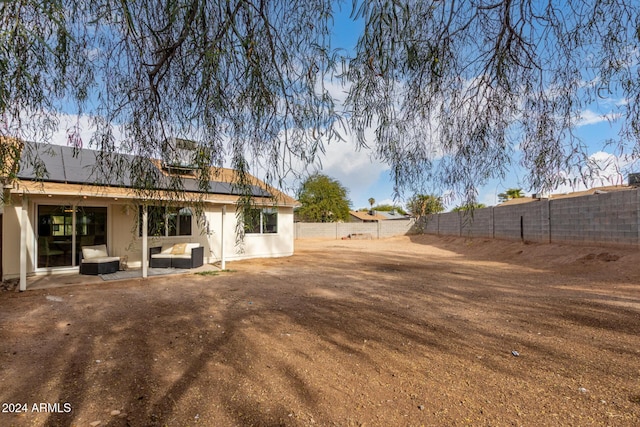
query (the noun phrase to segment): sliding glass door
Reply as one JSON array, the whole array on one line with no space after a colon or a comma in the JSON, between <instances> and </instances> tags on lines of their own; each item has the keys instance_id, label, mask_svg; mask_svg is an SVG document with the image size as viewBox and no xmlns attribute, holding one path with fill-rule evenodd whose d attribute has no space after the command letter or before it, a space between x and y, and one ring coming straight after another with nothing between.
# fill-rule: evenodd
<instances>
[{"instance_id":1,"label":"sliding glass door","mask_svg":"<svg viewBox=\"0 0 640 427\"><path fill-rule=\"evenodd\" d=\"M39 205L38 210L37 253L37 268L72 266L72 253L73 209L69 206L59 206Z\"/></svg>"},{"instance_id":2,"label":"sliding glass door","mask_svg":"<svg viewBox=\"0 0 640 427\"><path fill-rule=\"evenodd\" d=\"M75 250L77 263L79 264L80 254L83 246L87 246L98 245L107 243L106 227L107 221L107 207L76 207L76 248Z\"/></svg>"},{"instance_id":3,"label":"sliding glass door","mask_svg":"<svg viewBox=\"0 0 640 427\"><path fill-rule=\"evenodd\" d=\"M78 265L82 246L98 244L106 244L107 220L107 207L102 207L39 205L37 215L37 268L68 267Z\"/></svg>"}]
</instances>

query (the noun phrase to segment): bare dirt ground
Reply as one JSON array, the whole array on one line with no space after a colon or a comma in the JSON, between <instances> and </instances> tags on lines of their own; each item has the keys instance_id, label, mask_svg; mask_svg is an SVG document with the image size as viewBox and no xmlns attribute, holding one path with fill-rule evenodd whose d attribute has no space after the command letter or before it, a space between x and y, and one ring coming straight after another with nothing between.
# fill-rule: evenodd
<instances>
[{"instance_id":1,"label":"bare dirt ground","mask_svg":"<svg viewBox=\"0 0 640 427\"><path fill-rule=\"evenodd\" d=\"M640 255L637 250L596 247L578 247L421 236L368 241L298 241L295 257L228 263L231 271L215 276L188 275L23 292L0 292L0 426L249 426L417 426L422 425L537 426L640 425Z\"/></svg>"}]
</instances>

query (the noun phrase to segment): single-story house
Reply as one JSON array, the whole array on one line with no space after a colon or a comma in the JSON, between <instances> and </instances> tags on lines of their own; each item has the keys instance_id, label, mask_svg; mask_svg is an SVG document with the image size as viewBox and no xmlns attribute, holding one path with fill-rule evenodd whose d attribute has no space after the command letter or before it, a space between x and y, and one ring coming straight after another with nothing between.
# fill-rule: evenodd
<instances>
[{"instance_id":1,"label":"single-story house","mask_svg":"<svg viewBox=\"0 0 640 427\"><path fill-rule=\"evenodd\" d=\"M249 186L241 187L236 185L238 174L231 169L211 168L207 187L199 184L196 170L182 164L169 164L160 160L141 159L131 155L114 153L106 155L98 151L55 145L22 142L4 137L1 141L4 162L0 171L3 187L2 203L0 207L0 251L2 258L0 274L3 280L20 278L20 290L26 290L26 276L78 271L83 246L106 245L110 257L118 257L130 267L141 268L144 278L148 267L149 248L177 243L196 243L204 247L204 263L222 262L247 258L291 256L294 250L293 210L298 201L249 175ZM247 196L247 187L251 197L250 221L236 214L241 196ZM147 167L144 178L149 184L144 192L139 190L139 174L131 165ZM6 161L7 147L18 148L20 161L11 165ZM181 181L183 192L168 191L177 180ZM36 155L40 162L27 161L25 153ZM42 175L40 166L45 166L47 173ZM104 173L112 170L120 170L120 173Z\"/></svg>"}]
</instances>

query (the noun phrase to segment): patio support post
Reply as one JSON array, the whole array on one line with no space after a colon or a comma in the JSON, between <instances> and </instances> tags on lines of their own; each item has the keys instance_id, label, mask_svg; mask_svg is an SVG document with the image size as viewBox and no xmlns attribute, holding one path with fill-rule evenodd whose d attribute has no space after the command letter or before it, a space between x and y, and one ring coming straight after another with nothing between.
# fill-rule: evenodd
<instances>
[{"instance_id":1,"label":"patio support post","mask_svg":"<svg viewBox=\"0 0 640 427\"><path fill-rule=\"evenodd\" d=\"M79 239L76 239L77 231L77 207L76 205L72 205L71 207L73 211L72 216L72 230L73 230L71 238L72 238L72 248L76 248L79 243ZM76 263L77 258L76 254L72 252L72 266L77 266L77 261Z\"/></svg>"},{"instance_id":2,"label":"patio support post","mask_svg":"<svg viewBox=\"0 0 640 427\"><path fill-rule=\"evenodd\" d=\"M225 221L226 209L226 205L222 205L221 226L221 269L224 270L226 269L225 248L225 237L224 233L225 229Z\"/></svg>"},{"instance_id":3,"label":"patio support post","mask_svg":"<svg viewBox=\"0 0 640 427\"><path fill-rule=\"evenodd\" d=\"M28 213L28 201L26 196L23 192L22 198L21 223L20 258L20 272L19 291L26 291L27 279L27 235Z\"/></svg>"},{"instance_id":4,"label":"patio support post","mask_svg":"<svg viewBox=\"0 0 640 427\"><path fill-rule=\"evenodd\" d=\"M148 209L146 204L143 204L142 207L143 211L142 212L142 277L147 279L148 275L148 231L147 227L148 223Z\"/></svg>"}]
</instances>

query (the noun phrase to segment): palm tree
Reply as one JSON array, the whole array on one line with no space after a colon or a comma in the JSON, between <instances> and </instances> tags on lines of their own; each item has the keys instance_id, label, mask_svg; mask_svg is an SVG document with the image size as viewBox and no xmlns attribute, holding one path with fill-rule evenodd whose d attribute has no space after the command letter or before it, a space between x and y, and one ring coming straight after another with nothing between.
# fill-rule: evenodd
<instances>
[{"instance_id":1,"label":"palm tree","mask_svg":"<svg viewBox=\"0 0 640 427\"><path fill-rule=\"evenodd\" d=\"M505 202L512 199L520 198L525 197L521 188L509 188L511 189L507 189L504 193L497 194L500 202Z\"/></svg>"},{"instance_id":2,"label":"palm tree","mask_svg":"<svg viewBox=\"0 0 640 427\"><path fill-rule=\"evenodd\" d=\"M370 205L371 209L372 210L373 210L373 206L375 203L375 199L373 198L369 198L368 201Z\"/></svg>"},{"instance_id":3,"label":"palm tree","mask_svg":"<svg viewBox=\"0 0 640 427\"><path fill-rule=\"evenodd\" d=\"M487 208L486 207L486 205L482 203L473 203L471 204L466 204L459 206L456 207L452 209L452 212L460 212L473 211L477 209Z\"/></svg>"}]
</instances>

